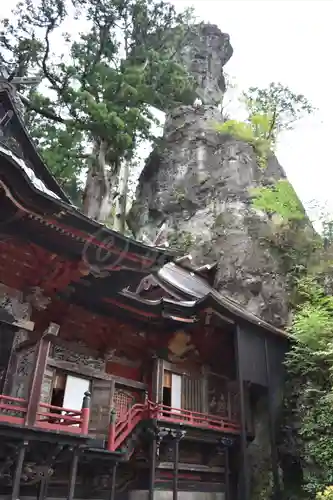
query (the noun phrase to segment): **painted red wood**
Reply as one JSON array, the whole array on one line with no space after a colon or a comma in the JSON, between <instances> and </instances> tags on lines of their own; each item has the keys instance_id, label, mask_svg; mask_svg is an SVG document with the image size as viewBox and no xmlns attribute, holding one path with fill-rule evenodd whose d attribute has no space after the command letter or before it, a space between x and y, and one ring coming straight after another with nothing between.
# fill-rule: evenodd
<instances>
[{"instance_id":1,"label":"painted red wood","mask_svg":"<svg viewBox=\"0 0 333 500\"><path fill-rule=\"evenodd\" d=\"M232 433L239 433L240 431L239 423L214 415L205 414L188 410L174 408L159 404L150 403L150 414L151 418L172 423L181 423L207 429Z\"/></svg>"},{"instance_id":2,"label":"painted red wood","mask_svg":"<svg viewBox=\"0 0 333 500\"><path fill-rule=\"evenodd\" d=\"M133 405L125 414L121 415L116 422L111 422L109 428L108 451L116 451L126 439L133 431L140 421L150 418L171 423L181 423L199 428L227 433L236 434L240 433L240 427L238 423L218 416L169 407L161 404L157 404L147 401L148 402ZM34 427L46 429L52 431L58 431L66 433L88 434L89 408L85 408L81 411L73 410L42 403L38 406L49 410L46 412L37 412ZM13 398L9 396L0 395L0 422L6 422L10 424L24 425L28 402L20 398ZM21 417L13 416L2 412L4 411L14 411L23 413Z\"/></svg>"},{"instance_id":3,"label":"painted red wood","mask_svg":"<svg viewBox=\"0 0 333 500\"><path fill-rule=\"evenodd\" d=\"M58 431L68 433L83 434L87 435L90 412L90 408L84 408L80 411L59 407L44 403L39 403L38 407L46 408L49 411L45 412L37 411L33 420L35 424L31 427L41 428L52 431ZM26 425L26 417L28 405L28 401L10 396L0 395L0 422L6 422L10 424L22 425ZM15 412L13 411L22 413L21 417L11 415L6 412Z\"/></svg>"},{"instance_id":4,"label":"painted red wood","mask_svg":"<svg viewBox=\"0 0 333 500\"><path fill-rule=\"evenodd\" d=\"M131 407L127 413L121 416L119 420L115 423L111 422L109 431L108 450L113 451L117 450L142 419L152 418L171 423L181 423L192 426L198 427L204 429L236 434L240 433L240 427L238 423L217 416L186 410L168 407L161 404L156 404L149 401L144 404L137 404Z\"/></svg>"}]
</instances>

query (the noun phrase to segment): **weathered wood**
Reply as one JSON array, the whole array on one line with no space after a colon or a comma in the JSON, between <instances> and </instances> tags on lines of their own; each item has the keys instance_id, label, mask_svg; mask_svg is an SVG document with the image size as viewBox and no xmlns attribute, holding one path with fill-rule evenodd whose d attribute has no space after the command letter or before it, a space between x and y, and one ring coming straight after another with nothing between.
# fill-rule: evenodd
<instances>
[{"instance_id":1,"label":"weathered wood","mask_svg":"<svg viewBox=\"0 0 333 500\"><path fill-rule=\"evenodd\" d=\"M35 326L35 324L33 321L27 320L13 318L15 319L12 321L7 320L3 318L0 318L0 322L14 326L18 328L22 328L28 331L33 331Z\"/></svg>"},{"instance_id":2,"label":"weathered wood","mask_svg":"<svg viewBox=\"0 0 333 500\"><path fill-rule=\"evenodd\" d=\"M53 335L57 335L60 326L51 322L43 337L40 339L36 355L35 368L33 377L25 422L25 425L32 426L35 424L36 416L38 409L42 389L44 374L47 367L47 363L51 342L46 336Z\"/></svg>"},{"instance_id":3,"label":"weathered wood","mask_svg":"<svg viewBox=\"0 0 333 500\"><path fill-rule=\"evenodd\" d=\"M115 388L115 380L103 380L95 379L92 383L91 410L90 415L89 432L106 435L110 424L110 416L112 407Z\"/></svg>"},{"instance_id":4,"label":"weathered wood","mask_svg":"<svg viewBox=\"0 0 333 500\"><path fill-rule=\"evenodd\" d=\"M219 474L224 472L226 468L222 467L211 467L206 465L196 464L189 464L179 462L179 470L186 471L200 472L215 473ZM172 470L174 466L173 462L160 462L158 466L158 469Z\"/></svg>"},{"instance_id":5,"label":"weathered wood","mask_svg":"<svg viewBox=\"0 0 333 500\"><path fill-rule=\"evenodd\" d=\"M12 489L11 500L17 500L19 499L20 491L20 483L23 466L26 451L27 443L23 442L19 449L17 458L14 472Z\"/></svg>"},{"instance_id":6,"label":"weathered wood","mask_svg":"<svg viewBox=\"0 0 333 500\"><path fill-rule=\"evenodd\" d=\"M83 375L90 378L95 379L110 381L114 380L116 384L137 389L143 391L147 390L147 384L124 378L105 373L91 368L74 363L65 361L57 360L49 357L47 364L51 367L61 370Z\"/></svg>"},{"instance_id":7,"label":"weathered wood","mask_svg":"<svg viewBox=\"0 0 333 500\"><path fill-rule=\"evenodd\" d=\"M39 346L36 355L35 367L30 393L29 401L26 415L25 424L28 426L32 426L35 424L36 416L39 404L42 386L43 382L43 378L46 367L47 359L50 346L50 342L42 338L39 343Z\"/></svg>"}]
</instances>

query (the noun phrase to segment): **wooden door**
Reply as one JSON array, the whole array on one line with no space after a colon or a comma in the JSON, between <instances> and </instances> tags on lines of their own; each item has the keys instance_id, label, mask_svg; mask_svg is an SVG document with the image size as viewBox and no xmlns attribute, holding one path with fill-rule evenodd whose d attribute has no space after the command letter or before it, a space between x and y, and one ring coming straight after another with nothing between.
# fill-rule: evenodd
<instances>
[{"instance_id":1,"label":"wooden door","mask_svg":"<svg viewBox=\"0 0 333 500\"><path fill-rule=\"evenodd\" d=\"M182 408L192 411L199 412L203 412L203 391L202 389L203 379L198 377L194 375L184 375L182 382Z\"/></svg>"},{"instance_id":2,"label":"wooden door","mask_svg":"<svg viewBox=\"0 0 333 500\"><path fill-rule=\"evenodd\" d=\"M110 420L110 415L113 404L114 388L114 381L100 380L95 379L92 383L90 420L89 431L98 435L106 435L108 431Z\"/></svg>"}]
</instances>

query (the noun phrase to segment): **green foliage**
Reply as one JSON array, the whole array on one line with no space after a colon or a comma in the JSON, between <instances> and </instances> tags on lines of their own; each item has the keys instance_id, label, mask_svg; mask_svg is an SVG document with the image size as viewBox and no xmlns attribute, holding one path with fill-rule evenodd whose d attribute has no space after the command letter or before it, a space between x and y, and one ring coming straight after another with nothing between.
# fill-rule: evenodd
<instances>
[{"instance_id":1,"label":"green foliage","mask_svg":"<svg viewBox=\"0 0 333 500\"><path fill-rule=\"evenodd\" d=\"M313 348L325 348L328 342L333 342L333 297L326 295L324 290L314 277L307 276L297 282L297 287L298 301L299 305L295 312L292 325L292 332L300 341L304 342L309 346Z\"/></svg>"},{"instance_id":2,"label":"green foliage","mask_svg":"<svg viewBox=\"0 0 333 500\"><path fill-rule=\"evenodd\" d=\"M272 83L266 88L252 87L242 95L249 111L249 116L262 114L270 117L269 134L272 141L275 142L278 134L285 130L291 130L296 121L306 114L310 114L314 111L313 107L304 95L295 93L288 87L284 86L280 83Z\"/></svg>"},{"instance_id":3,"label":"green foliage","mask_svg":"<svg viewBox=\"0 0 333 500\"><path fill-rule=\"evenodd\" d=\"M235 120L228 120L222 124L215 125L215 129L220 133L225 134L229 134L236 138L252 145L257 156L258 165L263 169L267 164L267 157L274 147L269 135L270 127L270 119L268 115L264 114L250 115L248 121L242 122Z\"/></svg>"},{"instance_id":4,"label":"green foliage","mask_svg":"<svg viewBox=\"0 0 333 500\"><path fill-rule=\"evenodd\" d=\"M292 129L294 122L307 113L313 113L314 109L307 99L302 94L296 94L286 87L279 83L271 83L268 88L261 89L256 87L251 87L247 92L243 93L243 99L246 105L248 113L247 119L243 122L235 120L228 120L224 123L215 127L220 133L230 134L240 140L247 142L252 145L257 156L258 165L262 168L266 167L269 154L275 150L278 133L282 131Z\"/></svg>"},{"instance_id":5,"label":"green foliage","mask_svg":"<svg viewBox=\"0 0 333 500\"><path fill-rule=\"evenodd\" d=\"M262 187L253 189L251 193L252 195L252 205L253 207L264 211L270 215L276 214L282 218L284 222L293 221L297 221L304 220L305 216L304 209L293 187L286 179L277 181L272 187Z\"/></svg>"},{"instance_id":6,"label":"green foliage","mask_svg":"<svg viewBox=\"0 0 333 500\"><path fill-rule=\"evenodd\" d=\"M149 106L153 105L162 109L176 105L184 100L193 90L193 83L175 57L179 45L190 28L191 15L188 11L178 14L173 6L164 0L78 0L41 0L34 2L22 0L13 13L11 19L2 21L0 44L1 59L10 70L15 70L19 76L38 75L42 77L42 85L27 92L21 89L29 100L26 121L33 138L37 140L41 152L55 176L66 189L80 188L82 177L93 166L101 169L105 163L109 173L116 177L122 160L132 158L142 140L153 139L151 127L154 120ZM81 31L76 35L63 33L63 25L69 21ZM64 41L61 48L54 45L60 40ZM101 143L105 154L101 158Z\"/></svg>"},{"instance_id":7,"label":"green foliage","mask_svg":"<svg viewBox=\"0 0 333 500\"><path fill-rule=\"evenodd\" d=\"M252 189L250 193L252 200L252 207L258 210L263 211L269 216L269 222L262 231L260 236L269 247L277 260L280 261L281 268L286 274L292 287L293 285L293 280L305 272L314 259L315 252L322 247L322 240L313 230L309 221L306 216L304 209L293 188L287 180L283 179L278 181L273 186L266 186Z\"/></svg>"},{"instance_id":8,"label":"green foliage","mask_svg":"<svg viewBox=\"0 0 333 500\"><path fill-rule=\"evenodd\" d=\"M333 297L327 295L319 281L314 276L307 276L297 282L298 302L291 327L292 334L297 339L287 357L286 364L289 376L286 399L285 403L288 417L286 423L293 426L298 446L297 450L292 450L303 465L304 490L308 492L311 498L327 498L318 495L333 483L333 414L332 410L333 398L333 381L332 377L333 363Z\"/></svg>"},{"instance_id":9,"label":"green foliage","mask_svg":"<svg viewBox=\"0 0 333 500\"><path fill-rule=\"evenodd\" d=\"M322 491L319 492L316 496L316 500L333 500L333 485L331 486L329 486Z\"/></svg>"}]
</instances>

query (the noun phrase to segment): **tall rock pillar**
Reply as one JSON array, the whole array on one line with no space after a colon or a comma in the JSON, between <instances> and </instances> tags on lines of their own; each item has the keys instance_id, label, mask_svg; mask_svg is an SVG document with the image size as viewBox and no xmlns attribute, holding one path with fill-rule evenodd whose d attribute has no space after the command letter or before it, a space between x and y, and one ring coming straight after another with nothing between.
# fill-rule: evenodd
<instances>
[{"instance_id":1,"label":"tall rock pillar","mask_svg":"<svg viewBox=\"0 0 333 500\"><path fill-rule=\"evenodd\" d=\"M251 205L251 190L255 187L272 184L286 175L274 156L270 157L266 169L259 168L253 146L226 135L222 135L216 131L216 124L224 121L217 105L224 91L223 66L233 54L228 35L223 34L216 26L200 25L199 34L191 40L187 40L180 56L198 82L198 95L202 101L202 105L182 106L169 112L166 119L162 145L151 154L140 177L135 202L130 213L129 222L139 240L145 235L153 240L162 224L166 224L169 244L184 253L191 253L195 265L218 262L215 286L220 292L233 298L253 313L278 326L284 325L287 320L287 296L285 278L262 235L270 223L266 215L255 210Z\"/></svg>"}]
</instances>

